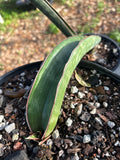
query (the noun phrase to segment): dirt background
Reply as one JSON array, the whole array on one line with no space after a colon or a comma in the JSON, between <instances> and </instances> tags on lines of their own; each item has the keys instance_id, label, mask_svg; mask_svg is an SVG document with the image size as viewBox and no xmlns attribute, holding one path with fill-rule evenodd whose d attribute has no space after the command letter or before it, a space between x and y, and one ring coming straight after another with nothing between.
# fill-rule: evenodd
<instances>
[{"instance_id":1,"label":"dirt background","mask_svg":"<svg viewBox=\"0 0 120 160\"><path fill-rule=\"evenodd\" d=\"M2 75L7 72L19 66L29 63L39 61L44 59L45 55L48 55L56 45L66 38L60 31L56 34L52 34L48 32L48 27L51 22L48 18L41 13L40 14L34 17L32 17L28 19L21 19L16 23L11 24L8 28L11 27L13 28L11 32L1 33L0 34L0 75ZM107 34L112 31L116 29L120 30L120 2L113 0L104 0L104 8L100 7L101 6L98 7L100 0L85 0L87 1L79 0L75 0L73 1L72 6L57 4L59 3L54 3L53 6L75 31L79 33L85 32L85 27L89 25L90 30L95 33ZM86 32L90 31L86 29Z\"/></svg>"}]
</instances>

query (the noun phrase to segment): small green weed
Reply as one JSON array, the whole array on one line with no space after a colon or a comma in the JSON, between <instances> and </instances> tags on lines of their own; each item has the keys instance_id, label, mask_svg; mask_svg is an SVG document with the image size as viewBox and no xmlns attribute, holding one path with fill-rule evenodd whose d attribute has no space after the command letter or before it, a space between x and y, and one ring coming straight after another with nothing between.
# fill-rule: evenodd
<instances>
[{"instance_id":1,"label":"small green weed","mask_svg":"<svg viewBox=\"0 0 120 160\"><path fill-rule=\"evenodd\" d=\"M60 31L59 30L56 26L57 25L55 25L52 23L51 23L48 28L48 32L52 34L56 34Z\"/></svg>"},{"instance_id":2,"label":"small green weed","mask_svg":"<svg viewBox=\"0 0 120 160\"><path fill-rule=\"evenodd\" d=\"M53 0L55 1L62 4L67 4L68 6L72 6L71 5L73 1L74 0L60 0L62 1L58 0Z\"/></svg>"},{"instance_id":3,"label":"small green weed","mask_svg":"<svg viewBox=\"0 0 120 160\"><path fill-rule=\"evenodd\" d=\"M84 26L80 26L79 24L78 29L78 34L85 33L92 33L93 30L92 29L90 25L88 24L87 26L87 24Z\"/></svg>"},{"instance_id":4,"label":"small green weed","mask_svg":"<svg viewBox=\"0 0 120 160\"><path fill-rule=\"evenodd\" d=\"M110 38L111 38L118 42L120 46L120 31L119 30L115 30L110 33L109 34Z\"/></svg>"},{"instance_id":5,"label":"small green weed","mask_svg":"<svg viewBox=\"0 0 120 160\"><path fill-rule=\"evenodd\" d=\"M4 70L4 66L1 62L0 64L0 69L1 71Z\"/></svg>"},{"instance_id":6,"label":"small green weed","mask_svg":"<svg viewBox=\"0 0 120 160\"><path fill-rule=\"evenodd\" d=\"M98 2L98 6L97 7L99 10L100 11L102 12L103 11L105 6L104 7L104 3L105 2L102 1Z\"/></svg>"},{"instance_id":7,"label":"small green weed","mask_svg":"<svg viewBox=\"0 0 120 160\"><path fill-rule=\"evenodd\" d=\"M22 51L18 51L17 54L20 55L22 54Z\"/></svg>"}]
</instances>

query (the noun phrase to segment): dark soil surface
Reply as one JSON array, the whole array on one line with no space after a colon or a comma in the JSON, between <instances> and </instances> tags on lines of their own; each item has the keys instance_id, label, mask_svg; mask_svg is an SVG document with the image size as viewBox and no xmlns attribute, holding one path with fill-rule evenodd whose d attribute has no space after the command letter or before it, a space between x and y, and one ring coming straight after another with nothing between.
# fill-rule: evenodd
<instances>
[{"instance_id":1,"label":"dark soil surface","mask_svg":"<svg viewBox=\"0 0 120 160\"><path fill-rule=\"evenodd\" d=\"M56 34L47 33L49 24L51 23L46 16L44 16L41 12L38 16L32 17L29 19L21 19L16 22L11 24L8 28L8 32L4 33L0 33L0 70L1 68L0 75L1 75L15 68L24 64L41 60L43 60L46 54L50 53L53 48L64 39L65 39L65 36L60 32ZM54 3L53 5L55 9L56 9L76 32L80 33L84 32L87 33L91 32L96 33L106 34L116 29L120 30L120 13L119 9L120 7L120 3L119 1L107 0L102 1L96 0L89 0L83 1L75 0L72 4L71 6L58 4L59 3ZM90 28L89 32L89 29L86 28Z\"/></svg>"},{"instance_id":2,"label":"dark soil surface","mask_svg":"<svg viewBox=\"0 0 120 160\"><path fill-rule=\"evenodd\" d=\"M11 156L17 157L24 153L24 158L26 157L31 160L39 159L52 160L50 159L73 160L71 159L84 160L86 159L91 160L120 160L120 93L120 84L115 82L108 77L99 74L96 70L92 70L82 69L77 68L76 71L78 74L82 76L87 83L91 84L91 87L85 87L80 85L76 79L74 73L73 74L67 88L62 106L61 111L57 125L53 133L44 143L40 143L40 134L38 134L37 139L32 140L27 137L32 134L31 133L28 128L27 123L25 117L25 107L29 90L38 69L33 70L24 72L8 80L5 84L0 87L1 89L0 102L1 106L0 111L1 112L0 119L0 155L2 160L7 156L9 160Z\"/></svg>"},{"instance_id":3,"label":"dark soil surface","mask_svg":"<svg viewBox=\"0 0 120 160\"><path fill-rule=\"evenodd\" d=\"M84 60L91 61L101 65L111 70L118 64L120 51L118 47L117 45L116 47L116 44L106 38L107 39L104 39L102 38L101 42L91 51L83 57Z\"/></svg>"}]
</instances>

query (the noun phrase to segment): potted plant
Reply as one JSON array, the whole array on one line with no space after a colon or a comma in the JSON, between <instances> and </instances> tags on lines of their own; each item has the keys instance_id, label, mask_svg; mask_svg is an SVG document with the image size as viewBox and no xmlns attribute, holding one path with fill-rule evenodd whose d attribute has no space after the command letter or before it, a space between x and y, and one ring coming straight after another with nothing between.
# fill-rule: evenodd
<instances>
[{"instance_id":1,"label":"potted plant","mask_svg":"<svg viewBox=\"0 0 120 160\"><path fill-rule=\"evenodd\" d=\"M2 134L8 138L7 144L16 152L6 158L7 159L16 158L16 154L23 154L22 159L34 159L39 157L39 159L68 159L72 158L77 159L92 158L90 159L99 158L104 159L109 156L119 158L119 118L114 117L118 115L119 109L115 113L112 120L112 115L113 111L106 113L108 108L115 109L115 104L119 105L119 84L116 84L114 81L120 82L120 77L119 72L115 73L118 68L113 71L95 63L88 61L82 61L79 63L83 56L94 48L101 40L100 36L93 35L89 36L76 36L64 20L60 24L61 17L56 19L53 15L54 12L58 16L57 12L53 9L47 1L38 1L34 1L45 14L50 14L50 18L53 18L55 25L57 22L59 26L67 36L74 35L60 43L51 53L44 62L40 62L29 64L14 70L1 77L1 94L5 95L1 97L2 102L1 104L3 113L5 112L5 116L1 115L1 123L3 127L1 130ZM5 146L6 147L6 151L11 152L10 148L1 144L1 155L4 151ZM26 106L26 117L29 128L27 128L25 118L24 120L25 104ZM26 148L28 156L22 152ZM91 69L97 69L90 71L84 70L84 68ZM113 79L106 78L102 75L107 75ZM34 65L37 68L33 71L31 71ZM6 82L9 76L11 81ZM109 140L108 136L111 136L112 141ZM110 146L110 144L114 144L115 148ZM86 81L86 82L79 76L81 75ZM70 85L67 85L71 77ZM111 102L112 106L108 106ZM111 135L107 135L110 131ZM33 82L33 78L35 78L34 83ZM38 74L35 79L36 73ZM76 69L76 72L72 72ZM101 73L97 73L98 70ZM29 92L29 97L27 98ZM38 73L39 66L40 68Z\"/></svg>"}]
</instances>

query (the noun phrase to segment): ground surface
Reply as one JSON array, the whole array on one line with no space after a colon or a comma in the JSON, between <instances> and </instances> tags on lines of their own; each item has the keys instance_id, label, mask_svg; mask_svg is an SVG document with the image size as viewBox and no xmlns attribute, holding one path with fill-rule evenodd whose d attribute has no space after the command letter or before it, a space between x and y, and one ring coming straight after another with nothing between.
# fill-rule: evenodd
<instances>
[{"instance_id":1,"label":"ground surface","mask_svg":"<svg viewBox=\"0 0 120 160\"><path fill-rule=\"evenodd\" d=\"M21 19L16 23L12 23L8 28L8 30L11 26L12 28L11 32L0 33L0 70L0 75L2 75L7 72L15 68L24 64L41 60L43 60L45 56L46 55L59 43L66 38L65 37L61 32L60 32L56 34L52 34L48 32L47 32L49 24L51 23L46 16L44 16L41 12L40 14L34 17L32 17L28 19ZM120 3L119 1L109 0L104 0L104 2L101 0L88 0L84 1L80 0L75 0L72 4L72 6L65 5L61 5L57 3L52 4L57 10L69 24L75 31L80 33L83 32L87 33L91 32L105 34L117 29L120 30Z\"/></svg>"}]
</instances>

